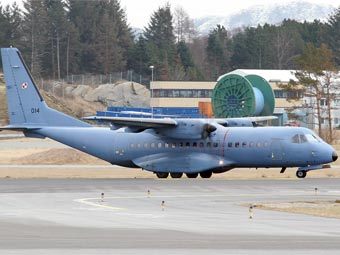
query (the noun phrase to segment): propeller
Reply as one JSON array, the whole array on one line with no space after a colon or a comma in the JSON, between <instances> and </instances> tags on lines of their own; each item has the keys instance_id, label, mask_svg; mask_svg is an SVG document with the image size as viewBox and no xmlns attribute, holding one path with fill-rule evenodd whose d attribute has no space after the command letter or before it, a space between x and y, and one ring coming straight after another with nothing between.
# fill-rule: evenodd
<instances>
[{"instance_id":1,"label":"propeller","mask_svg":"<svg viewBox=\"0 0 340 255\"><path fill-rule=\"evenodd\" d=\"M207 123L203 125L202 136L203 139L206 139L210 134L211 133L215 131L216 131L217 128L215 126L208 123Z\"/></svg>"}]
</instances>

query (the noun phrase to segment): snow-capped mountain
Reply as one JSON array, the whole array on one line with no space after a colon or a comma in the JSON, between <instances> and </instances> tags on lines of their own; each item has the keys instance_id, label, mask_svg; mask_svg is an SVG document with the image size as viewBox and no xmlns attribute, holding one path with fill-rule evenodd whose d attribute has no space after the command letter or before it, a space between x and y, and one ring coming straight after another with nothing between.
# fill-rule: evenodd
<instances>
[{"instance_id":1,"label":"snow-capped mountain","mask_svg":"<svg viewBox=\"0 0 340 255\"><path fill-rule=\"evenodd\" d=\"M200 34L206 34L218 24L224 25L229 30L245 26L256 26L260 23L262 25L266 23L273 24L278 24L285 19L293 19L299 21L313 21L314 19L318 19L324 21L331 15L335 8L329 5L316 4L304 1L294 1L289 3L268 5L258 5L249 7L238 12L224 17L212 16L195 19L196 26Z\"/></svg>"}]
</instances>

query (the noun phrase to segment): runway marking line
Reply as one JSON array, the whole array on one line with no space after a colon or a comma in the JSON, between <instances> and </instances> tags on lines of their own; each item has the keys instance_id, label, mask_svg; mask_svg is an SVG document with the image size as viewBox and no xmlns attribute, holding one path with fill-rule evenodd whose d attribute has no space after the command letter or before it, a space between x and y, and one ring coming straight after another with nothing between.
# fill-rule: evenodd
<instances>
[{"instance_id":1,"label":"runway marking line","mask_svg":"<svg viewBox=\"0 0 340 255\"><path fill-rule=\"evenodd\" d=\"M209 194L203 195L196 195L192 194L194 195L165 195L143 196L117 196L105 197L105 199L133 199L148 198L146 199L153 198L189 198L196 197L194 198L201 197L251 197L259 195L257 194L240 194L234 195L236 194L230 195L226 194L220 195L216 194L216 195ZM117 207L101 204L101 199L97 197L93 198L85 198L77 199L73 200L73 201L91 206L96 207L113 210L116 211L127 210L127 208ZM95 200L95 202L91 202L91 200ZM290 195L289 193L288 196Z\"/></svg>"},{"instance_id":2,"label":"runway marking line","mask_svg":"<svg viewBox=\"0 0 340 255\"><path fill-rule=\"evenodd\" d=\"M124 208L110 206L103 204L87 201L90 200L98 200L98 198L84 198L80 199L77 199L73 201L84 204L91 206L98 207L106 209L107 209L118 211L126 209Z\"/></svg>"}]
</instances>

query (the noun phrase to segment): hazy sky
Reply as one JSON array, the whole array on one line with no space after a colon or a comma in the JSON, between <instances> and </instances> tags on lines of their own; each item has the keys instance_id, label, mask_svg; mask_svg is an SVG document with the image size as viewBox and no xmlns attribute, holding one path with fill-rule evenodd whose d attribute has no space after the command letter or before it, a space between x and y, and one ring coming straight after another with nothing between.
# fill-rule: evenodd
<instances>
[{"instance_id":1,"label":"hazy sky","mask_svg":"<svg viewBox=\"0 0 340 255\"><path fill-rule=\"evenodd\" d=\"M160 6L162 6L168 2L173 7L180 6L184 8L191 18L195 18L212 15L223 16L254 5L265 5L288 2L292 2L292 0L221 0L206 0L202 1L192 0L121 0L121 6L126 9L128 21L131 26L142 28L147 25L150 15ZM340 6L340 0L305 0L313 3L328 4L336 7ZM21 5L22 0L0 0L2 5L15 2L15 1Z\"/></svg>"}]
</instances>

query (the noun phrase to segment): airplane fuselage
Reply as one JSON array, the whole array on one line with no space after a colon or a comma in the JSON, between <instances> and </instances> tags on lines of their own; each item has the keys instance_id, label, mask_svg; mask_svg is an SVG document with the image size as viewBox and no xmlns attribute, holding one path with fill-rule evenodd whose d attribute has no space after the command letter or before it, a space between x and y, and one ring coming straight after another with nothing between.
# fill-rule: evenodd
<instances>
[{"instance_id":1,"label":"airplane fuselage","mask_svg":"<svg viewBox=\"0 0 340 255\"><path fill-rule=\"evenodd\" d=\"M48 137L117 165L129 167L138 167L155 172L172 172L193 173L205 171L223 172L235 167L303 167L323 164L331 162L334 149L317 137L309 129L292 127L225 127L218 125L217 130L209 135L206 139L173 139L160 135L151 128L139 133L127 132L123 129L113 130L106 128L91 127L87 128L67 127L46 127L34 132L37 134Z\"/></svg>"}]
</instances>

